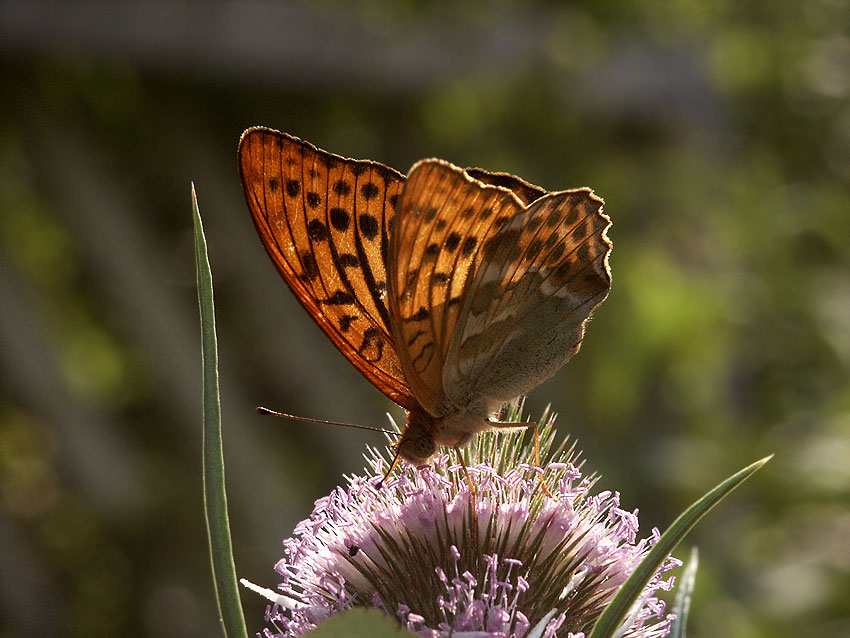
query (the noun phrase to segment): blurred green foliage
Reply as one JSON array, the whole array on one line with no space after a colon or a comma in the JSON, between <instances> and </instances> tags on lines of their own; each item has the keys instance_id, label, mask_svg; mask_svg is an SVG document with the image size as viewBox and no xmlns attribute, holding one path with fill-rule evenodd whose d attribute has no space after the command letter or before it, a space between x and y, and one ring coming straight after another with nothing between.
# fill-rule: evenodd
<instances>
[{"instance_id":1,"label":"blurred green foliage","mask_svg":"<svg viewBox=\"0 0 850 638\"><path fill-rule=\"evenodd\" d=\"M199 348L188 183L195 179L207 229L218 305L227 462L239 576L273 587L280 540L345 473L360 467L366 434L254 418L256 403L312 416L379 425L389 404L333 350L281 283L254 236L234 165L240 131L256 123L279 128L336 153L379 160L403 171L423 156L514 173L549 189L592 185L613 221L613 290L590 324L581 354L531 397L532 414L551 401L562 432L576 436L603 488L620 490L625 508L639 508L644 527L665 526L694 498L741 466L774 451L775 461L700 524L690 540L702 549L689 636L734 638L850 635L850 24L850 6L843 0L699 2L437 3L326 0L315 4L185 3L147 8L131 1L102 11L93 3L7 2L0 11L0 589L0 635L214 635L217 630L201 513ZM263 604L245 596L249 630L261 629Z\"/></svg>"}]
</instances>

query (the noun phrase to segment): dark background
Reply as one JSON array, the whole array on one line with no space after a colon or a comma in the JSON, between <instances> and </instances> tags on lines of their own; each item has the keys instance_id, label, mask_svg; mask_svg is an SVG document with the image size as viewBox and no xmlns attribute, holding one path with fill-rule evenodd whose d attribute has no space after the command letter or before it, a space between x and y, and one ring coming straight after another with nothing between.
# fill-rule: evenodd
<instances>
[{"instance_id":1,"label":"dark background","mask_svg":"<svg viewBox=\"0 0 850 638\"><path fill-rule=\"evenodd\" d=\"M108 3L3 1L0 13L0 636L218 636L202 511L200 452L200 355L189 198L190 179L195 181L206 226L216 290L229 492L238 575L273 587L281 539L343 475L361 469L364 446L382 443L380 435L257 417L251 409L259 404L311 416L382 426L393 407L338 354L289 293L260 246L243 200L235 163L238 135L251 124L277 127L339 154L377 160L403 171L423 156L513 173L549 189L593 186L613 221L613 289L591 323L581 353L529 399L533 415L551 401L562 433L576 436L601 489L620 490L625 509L639 508L643 531L667 526L684 507L721 479L757 458L776 452L774 461L706 518L688 539L702 551L690 626L693 638L850 636L850 8L841 0L720 2L422 3L375 0L280 4L256 2ZM244 594L249 631L262 628L263 600Z\"/></svg>"}]
</instances>

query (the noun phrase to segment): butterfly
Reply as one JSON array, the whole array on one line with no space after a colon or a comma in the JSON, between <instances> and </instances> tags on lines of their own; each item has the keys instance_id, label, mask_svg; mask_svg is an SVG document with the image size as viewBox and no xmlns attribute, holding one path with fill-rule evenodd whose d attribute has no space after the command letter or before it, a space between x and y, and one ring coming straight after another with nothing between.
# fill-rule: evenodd
<instances>
[{"instance_id":1,"label":"butterfly","mask_svg":"<svg viewBox=\"0 0 850 638\"><path fill-rule=\"evenodd\" d=\"M611 222L602 211L603 201L587 188L550 192L508 174L460 168L438 158L419 161L406 175L374 161L346 159L285 133L257 126L242 133L237 157L246 201L264 248L293 293L342 354L387 397L407 410L407 421L396 447L396 455L416 465L427 462L441 444L461 448L477 433L500 426L489 417L505 402L523 394L549 378L579 350L588 318L610 291L611 275L608 261L612 245L606 234Z\"/></svg>"}]
</instances>

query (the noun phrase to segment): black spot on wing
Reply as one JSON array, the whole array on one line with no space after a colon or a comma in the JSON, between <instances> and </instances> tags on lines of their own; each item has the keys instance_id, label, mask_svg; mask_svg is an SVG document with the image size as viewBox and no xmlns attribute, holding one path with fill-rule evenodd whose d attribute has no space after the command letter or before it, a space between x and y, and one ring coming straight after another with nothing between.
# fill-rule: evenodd
<instances>
[{"instance_id":1,"label":"black spot on wing","mask_svg":"<svg viewBox=\"0 0 850 638\"><path fill-rule=\"evenodd\" d=\"M444 246L447 251L452 252L457 249L461 241L461 237L459 233L453 231L449 234L444 243Z\"/></svg>"},{"instance_id":2,"label":"black spot on wing","mask_svg":"<svg viewBox=\"0 0 850 638\"><path fill-rule=\"evenodd\" d=\"M351 191L351 185L347 181L340 179L335 182L333 186L333 191L337 194L341 196L348 195Z\"/></svg>"},{"instance_id":3,"label":"black spot on wing","mask_svg":"<svg viewBox=\"0 0 850 638\"><path fill-rule=\"evenodd\" d=\"M423 306L420 306L416 313L407 318L407 321L421 321L427 319L430 315L429 311Z\"/></svg>"},{"instance_id":4,"label":"black spot on wing","mask_svg":"<svg viewBox=\"0 0 850 638\"><path fill-rule=\"evenodd\" d=\"M350 214L345 210L339 207L335 207L330 209L329 213L331 225L338 231L342 232L348 229L350 222Z\"/></svg>"},{"instance_id":5,"label":"black spot on wing","mask_svg":"<svg viewBox=\"0 0 850 638\"><path fill-rule=\"evenodd\" d=\"M548 259L552 262L558 261L564 255L565 251L565 247L563 243L559 243L551 252Z\"/></svg>"},{"instance_id":6,"label":"black spot on wing","mask_svg":"<svg viewBox=\"0 0 850 638\"><path fill-rule=\"evenodd\" d=\"M574 231L573 230L572 236L574 240L579 241L583 239L587 236L587 226L586 222L581 222L583 223L578 224Z\"/></svg>"},{"instance_id":7,"label":"black spot on wing","mask_svg":"<svg viewBox=\"0 0 850 638\"><path fill-rule=\"evenodd\" d=\"M474 237L467 237L466 241L465 239L461 251L461 252L464 257L469 257L474 251L476 247L477 243L477 239Z\"/></svg>"},{"instance_id":8,"label":"black spot on wing","mask_svg":"<svg viewBox=\"0 0 850 638\"><path fill-rule=\"evenodd\" d=\"M377 219L373 216L368 214L360 215L359 222L360 232L369 240L372 241L379 235L379 227Z\"/></svg>"},{"instance_id":9,"label":"black spot on wing","mask_svg":"<svg viewBox=\"0 0 850 638\"><path fill-rule=\"evenodd\" d=\"M326 305L346 305L353 304L355 300L352 294L340 290L336 292L327 299L321 302Z\"/></svg>"},{"instance_id":10,"label":"black spot on wing","mask_svg":"<svg viewBox=\"0 0 850 638\"><path fill-rule=\"evenodd\" d=\"M301 259L304 270L304 274L309 281L315 280L319 274L319 270L317 262L313 254L308 252L302 254L302 258Z\"/></svg>"},{"instance_id":11,"label":"black spot on wing","mask_svg":"<svg viewBox=\"0 0 850 638\"><path fill-rule=\"evenodd\" d=\"M349 253L344 253L339 255L338 262L339 266L343 268L350 267L354 267L358 266L360 262L357 256L353 254Z\"/></svg>"},{"instance_id":12,"label":"black spot on wing","mask_svg":"<svg viewBox=\"0 0 850 638\"><path fill-rule=\"evenodd\" d=\"M384 341L379 330L372 325L364 332L362 341L358 351L367 361L376 362L382 360L384 345ZM374 357L370 358L369 356L371 349L374 349Z\"/></svg>"},{"instance_id":13,"label":"black spot on wing","mask_svg":"<svg viewBox=\"0 0 850 638\"><path fill-rule=\"evenodd\" d=\"M308 223L307 228L308 235L312 241L323 241L328 239L329 233L327 228L324 223L317 219L313 219Z\"/></svg>"},{"instance_id":14,"label":"black spot on wing","mask_svg":"<svg viewBox=\"0 0 850 638\"><path fill-rule=\"evenodd\" d=\"M492 226L496 229L501 229L510 221L511 217L510 215L504 215L497 217Z\"/></svg>"},{"instance_id":15,"label":"black spot on wing","mask_svg":"<svg viewBox=\"0 0 850 638\"><path fill-rule=\"evenodd\" d=\"M353 321L357 320L359 317L349 314L345 314L340 317L339 322L340 331L345 333L349 330L351 325Z\"/></svg>"},{"instance_id":16,"label":"black spot on wing","mask_svg":"<svg viewBox=\"0 0 850 638\"><path fill-rule=\"evenodd\" d=\"M380 191L378 186L374 183L370 181L362 185L360 190L362 195L367 201L373 199L379 195Z\"/></svg>"},{"instance_id":17,"label":"black spot on wing","mask_svg":"<svg viewBox=\"0 0 850 638\"><path fill-rule=\"evenodd\" d=\"M321 197L318 193L314 192L308 192L306 196L306 201L310 208L316 208L320 205L322 201Z\"/></svg>"}]
</instances>

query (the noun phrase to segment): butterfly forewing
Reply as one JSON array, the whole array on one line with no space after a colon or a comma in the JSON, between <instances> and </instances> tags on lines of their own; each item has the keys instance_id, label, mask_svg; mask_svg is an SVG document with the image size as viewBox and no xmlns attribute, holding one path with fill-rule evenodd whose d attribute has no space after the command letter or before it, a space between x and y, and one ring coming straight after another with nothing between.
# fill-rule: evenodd
<instances>
[{"instance_id":1,"label":"butterfly forewing","mask_svg":"<svg viewBox=\"0 0 850 638\"><path fill-rule=\"evenodd\" d=\"M444 379L445 387L450 388L449 400L456 401L468 396L484 396L497 400L506 400L526 392L554 374L579 348L587 319L593 310L607 295L611 284L607 260L612 246L605 233L611 221L601 211L602 201L586 188L547 195L538 199L484 244L481 266L472 281L447 358Z\"/></svg>"},{"instance_id":2,"label":"butterfly forewing","mask_svg":"<svg viewBox=\"0 0 850 638\"><path fill-rule=\"evenodd\" d=\"M396 222L388 261L391 286L390 314L393 338L400 344L399 353L408 382L425 409L434 416L441 416L457 408L446 397L443 374L446 356L453 337L469 285L482 259L481 246L521 210L520 202L506 189L485 186L468 176L463 170L438 160L426 160L415 165L409 173L402 195L402 203Z\"/></svg>"},{"instance_id":3,"label":"butterfly forewing","mask_svg":"<svg viewBox=\"0 0 850 638\"><path fill-rule=\"evenodd\" d=\"M254 128L245 132L240 142L239 161L243 187L254 222L266 250L291 289L313 318L345 356L377 387L395 402L407 408L415 408L416 402L406 382L400 361L389 334L389 317L386 300L387 280L385 257L388 246L388 230L405 177L389 168L373 162L352 160L321 151L301 140L270 129Z\"/></svg>"}]
</instances>

